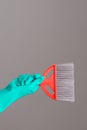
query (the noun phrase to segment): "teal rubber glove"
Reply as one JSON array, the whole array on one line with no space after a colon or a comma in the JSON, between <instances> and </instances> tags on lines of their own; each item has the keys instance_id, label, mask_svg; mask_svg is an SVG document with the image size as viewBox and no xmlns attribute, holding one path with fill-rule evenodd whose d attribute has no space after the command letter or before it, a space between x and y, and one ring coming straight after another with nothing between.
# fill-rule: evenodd
<instances>
[{"instance_id":1,"label":"teal rubber glove","mask_svg":"<svg viewBox=\"0 0 87 130\"><path fill-rule=\"evenodd\" d=\"M39 86L42 82L44 79L44 77L39 74L32 74L34 75L30 74L32 75L26 74L22 75L21 75L17 78L16 78L9 83L6 87L0 90L0 112L3 112L5 110L12 104L16 101L24 96L26 96L30 94L32 94L36 92L37 92L40 87Z\"/></svg>"}]
</instances>

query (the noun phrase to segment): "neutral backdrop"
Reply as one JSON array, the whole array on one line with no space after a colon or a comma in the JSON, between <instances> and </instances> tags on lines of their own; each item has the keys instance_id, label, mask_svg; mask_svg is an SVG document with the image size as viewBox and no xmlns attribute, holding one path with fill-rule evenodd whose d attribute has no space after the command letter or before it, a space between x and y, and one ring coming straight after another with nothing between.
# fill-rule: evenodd
<instances>
[{"instance_id":1,"label":"neutral backdrop","mask_svg":"<svg viewBox=\"0 0 87 130\"><path fill-rule=\"evenodd\" d=\"M87 0L1 0L0 3L0 88L4 87L14 78L21 73L43 73L46 68L52 64L57 63L61 63L74 62L75 66L75 91L76 99L75 103L65 102L61 101L55 102L48 98L41 89L35 94L30 96L25 97L21 99L8 108L4 113L0 113L0 130L87 130Z\"/></svg>"}]
</instances>

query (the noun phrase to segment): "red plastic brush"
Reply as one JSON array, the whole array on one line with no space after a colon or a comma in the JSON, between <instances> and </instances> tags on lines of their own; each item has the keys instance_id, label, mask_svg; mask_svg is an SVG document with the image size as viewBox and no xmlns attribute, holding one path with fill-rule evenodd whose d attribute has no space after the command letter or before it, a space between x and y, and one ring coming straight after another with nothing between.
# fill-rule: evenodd
<instances>
[{"instance_id":1,"label":"red plastic brush","mask_svg":"<svg viewBox=\"0 0 87 130\"><path fill-rule=\"evenodd\" d=\"M41 85L40 85L43 90L46 94L48 96L52 99L55 100L71 101L73 102L75 101L74 90L74 65L73 63L69 63L67 64L59 64L57 65L55 64L51 66L45 71L43 75L45 79ZM48 87L54 92L52 93L50 92L47 87ZM52 70L52 74L49 76L49 74ZM49 77L47 78L48 75Z\"/></svg>"}]
</instances>

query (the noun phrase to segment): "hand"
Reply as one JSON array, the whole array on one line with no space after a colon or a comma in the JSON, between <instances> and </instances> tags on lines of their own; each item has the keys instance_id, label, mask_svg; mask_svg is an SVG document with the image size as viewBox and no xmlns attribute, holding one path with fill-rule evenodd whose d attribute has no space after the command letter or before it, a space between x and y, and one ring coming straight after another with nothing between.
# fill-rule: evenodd
<instances>
[{"instance_id":1,"label":"hand","mask_svg":"<svg viewBox=\"0 0 87 130\"><path fill-rule=\"evenodd\" d=\"M44 79L44 77L39 74L34 74L32 75L26 74L22 75L21 75L10 82L7 87L4 88L0 90L0 112L3 112L5 110L12 104L16 101L24 96L35 93L39 88L39 86Z\"/></svg>"},{"instance_id":2,"label":"hand","mask_svg":"<svg viewBox=\"0 0 87 130\"><path fill-rule=\"evenodd\" d=\"M44 77L39 74L22 74L20 75L19 76L19 77L15 79L9 84L7 88L8 88L9 91L11 91L15 89L17 91L21 94L25 94L24 95L28 94L32 94L36 92L39 88L39 86L42 82L44 79Z\"/></svg>"}]
</instances>

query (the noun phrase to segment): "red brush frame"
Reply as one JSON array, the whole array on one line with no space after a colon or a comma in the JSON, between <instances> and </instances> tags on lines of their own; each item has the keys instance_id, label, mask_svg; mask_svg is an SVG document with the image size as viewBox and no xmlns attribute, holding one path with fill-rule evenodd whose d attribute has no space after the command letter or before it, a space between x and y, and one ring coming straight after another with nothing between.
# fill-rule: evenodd
<instances>
[{"instance_id":1,"label":"red brush frame","mask_svg":"<svg viewBox=\"0 0 87 130\"><path fill-rule=\"evenodd\" d=\"M44 72L44 74L43 75L45 79L41 84L42 85L40 85L43 90L46 94L48 96L52 99L55 100L57 100L57 96L56 93L57 95L56 90L56 64L55 64L51 66ZM53 71L52 75L48 78L45 77L50 73L48 72ZM53 94L48 91L47 86L51 87L50 88L54 93Z\"/></svg>"}]
</instances>

